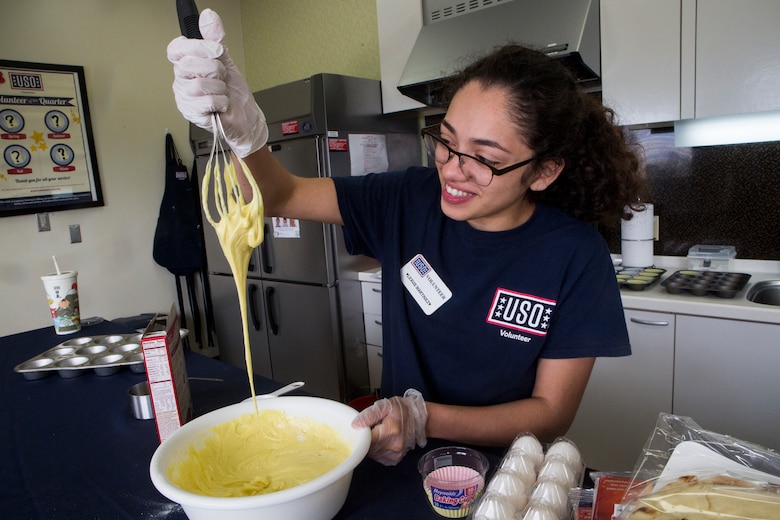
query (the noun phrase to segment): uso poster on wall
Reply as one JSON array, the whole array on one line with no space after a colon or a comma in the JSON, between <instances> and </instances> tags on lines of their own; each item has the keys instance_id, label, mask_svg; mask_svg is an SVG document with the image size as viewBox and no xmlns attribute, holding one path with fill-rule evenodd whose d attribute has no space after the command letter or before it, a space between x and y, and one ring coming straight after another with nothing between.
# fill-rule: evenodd
<instances>
[{"instance_id":1,"label":"uso poster on wall","mask_svg":"<svg viewBox=\"0 0 780 520\"><path fill-rule=\"evenodd\" d=\"M0 60L0 216L16 215L97 206L102 206L103 202L89 113L83 67L77 66L43 64Z\"/></svg>"}]
</instances>

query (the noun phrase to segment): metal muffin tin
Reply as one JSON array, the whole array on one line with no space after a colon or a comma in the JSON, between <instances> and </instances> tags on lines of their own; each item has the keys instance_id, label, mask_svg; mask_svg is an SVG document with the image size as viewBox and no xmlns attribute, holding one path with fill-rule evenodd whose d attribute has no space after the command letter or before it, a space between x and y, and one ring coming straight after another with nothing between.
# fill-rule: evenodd
<instances>
[{"instance_id":1,"label":"metal muffin tin","mask_svg":"<svg viewBox=\"0 0 780 520\"><path fill-rule=\"evenodd\" d=\"M687 292L695 296L715 295L724 298L733 298L738 292L744 288L751 276L750 274L742 273L689 270L681 270L670 275L662 284L670 294L678 294Z\"/></svg>"},{"instance_id":2,"label":"metal muffin tin","mask_svg":"<svg viewBox=\"0 0 780 520\"><path fill-rule=\"evenodd\" d=\"M28 380L40 379L56 373L65 378L77 377L91 371L100 376L112 375L127 367L134 372L144 372L145 370L141 341L142 333L116 334L74 338L66 341L16 366L13 371L21 373Z\"/></svg>"},{"instance_id":3,"label":"metal muffin tin","mask_svg":"<svg viewBox=\"0 0 780 520\"><path fill-rule=\"evenodd\" d=\"M644 290L655 285L666 271L665 269L651 267L645 268L630 268L616 267L616 276L620 287L627 287L632 290L639 291Z\"/></svg>"}]
</instances>

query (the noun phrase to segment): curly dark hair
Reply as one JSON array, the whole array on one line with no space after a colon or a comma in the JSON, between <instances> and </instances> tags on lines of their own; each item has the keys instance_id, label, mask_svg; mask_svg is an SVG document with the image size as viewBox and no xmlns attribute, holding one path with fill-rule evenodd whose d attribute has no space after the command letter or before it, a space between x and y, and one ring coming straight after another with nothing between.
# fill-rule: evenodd
<instances>
[{"instance_id":1,"label":"curly dark hair","mask_svg":"<svg viewBox=\"0 0 780 520\"><path fill-rule=\"evenodd\" d=\"M468 83L475 81L486 87L498 87L507 90L511 115L524 141L537 155L537 165L546 160L563 160L564 168L556 181L543 191L528 192L533 200L549 204L590 223L614 225L631 216L627 208L642 209L641 199L649 192L640 171L640 162L634 147L628 142L622 129L615 124L615 113L594 96L583 91L576 83L573 76L560 60L551 58L541 52L521 45L511 44L498 48L465 68L448 82L445 100L449 100ZM531 169L523 182L530 183L539 172Z\"/></svg>"}]
</instances>

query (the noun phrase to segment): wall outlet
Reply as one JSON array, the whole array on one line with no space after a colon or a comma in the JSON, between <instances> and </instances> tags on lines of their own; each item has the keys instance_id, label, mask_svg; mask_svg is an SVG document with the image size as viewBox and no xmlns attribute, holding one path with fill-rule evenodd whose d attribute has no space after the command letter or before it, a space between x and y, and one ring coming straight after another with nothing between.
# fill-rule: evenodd
<instances>
[{"instance_id":1,"label":"wall outlet","mask_svg":"<svg viewBox=\"0 0 780 520\"><path fill-rule=\"evenodd\" d=\"M78 243L82 242L80 227L77 223L76 225L69 225L70 239L70 243Z\"/></svg>"},{"instance_id":2,"label":"wall outlet","mask_svg":"<svg viewBox=\"0 0 780 520\"><path fill-rule=\"evenodd\" d=\"M36 214L37 224L39 232L47 231L51 231L51 225L49 217L48 212L43 212L45 213L40 213Z\"/></svg>"}]
</instances>

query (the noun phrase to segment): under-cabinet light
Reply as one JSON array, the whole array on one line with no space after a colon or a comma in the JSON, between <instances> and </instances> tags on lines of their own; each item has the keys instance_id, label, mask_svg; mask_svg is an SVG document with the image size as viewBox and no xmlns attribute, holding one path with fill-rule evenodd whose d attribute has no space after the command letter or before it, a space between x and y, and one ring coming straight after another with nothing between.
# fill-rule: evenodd
<instances>
[{"instance_id":1,"label":"under-cabinet light","mask_svg":"<svg viewBox=\"0 0 780 520\"><path fill-rule=\"evenodd\" d=\"M712 117L706 118L681 120L674 123L675 145L679 147L687 147L774 141L780 141L780 111Z\"/></svg>"}]
</instances>

